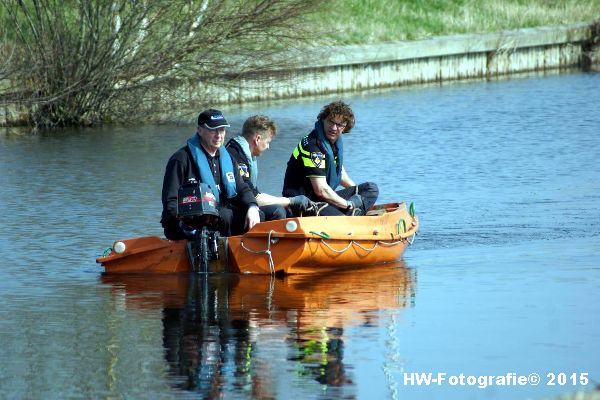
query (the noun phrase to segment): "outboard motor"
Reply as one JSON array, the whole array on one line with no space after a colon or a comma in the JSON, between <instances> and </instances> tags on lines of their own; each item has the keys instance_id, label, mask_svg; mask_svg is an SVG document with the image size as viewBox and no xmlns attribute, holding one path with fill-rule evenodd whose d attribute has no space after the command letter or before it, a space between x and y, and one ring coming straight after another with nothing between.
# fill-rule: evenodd
<instances>
[{"instance_id":1,"label":"outboard motor","mask_svg":"<svg viewBox=\"0 0 600 400\"><path fill-rule=\"evenodd\" d=\"M192 182L181 186L178 191L178 202L177 217L184 224L192 230L194 236L193 240L188 241L188 254L193 271L201 273L208 273L208 261L218 259L218 242L219 238L218 225L219 225L218 200L208 185L204 183Z\"/></svg>"}]
</instances>

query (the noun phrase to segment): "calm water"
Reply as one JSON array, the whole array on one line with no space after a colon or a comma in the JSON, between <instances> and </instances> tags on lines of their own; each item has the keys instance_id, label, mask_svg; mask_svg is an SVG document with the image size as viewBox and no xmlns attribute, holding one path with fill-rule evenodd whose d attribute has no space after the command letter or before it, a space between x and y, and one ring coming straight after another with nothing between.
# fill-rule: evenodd
<instances>
[{"instance_id":1,"label":"calm water","mask_svg":"<svg viewBox=\"0 0 600 400\"><path fill-rule=\"evenodd\" d=\"M163 234L159 224L162 176L167 159L193 133L194 126L151 126L63 131L35 136L0 133L0 209L3 213L0 243L0 398L192 398L222 396L226 398L456 398L539 399L580 390L593 390L600 377L600 74L580 73L379 92L343 97L355 108L358 122L346 139L347 169L355 181L372 180L379 183L382 201L413 201L421 220L421 233L400 264L325 276L284 278L224 276L204 280L186 276L160 277L105 277L94 261L115 239ZM321 106L334 97L224 110L233 125L229 135L238 131L245 117L260 111L274 117L282 130L261 160L259 186L264 192L280 193L284 168L293 146L310 129ZM541 384L480 387L448 383L450 377L539 373ZM429 385L410 385L410 373L446 373L446 381ZM547 385L549 373L567 373L567 382ZM581 374L589 374L590 383L581 385Z\"/></svg>"}]
</instances>

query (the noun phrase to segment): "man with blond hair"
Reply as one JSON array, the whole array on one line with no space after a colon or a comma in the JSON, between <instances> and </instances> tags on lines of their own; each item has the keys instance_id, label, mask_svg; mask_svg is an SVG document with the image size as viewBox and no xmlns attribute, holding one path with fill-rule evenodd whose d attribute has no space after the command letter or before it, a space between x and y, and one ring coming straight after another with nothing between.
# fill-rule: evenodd
<instances>
[{"instance_id":1,"label":"man with blond hair","mask_svg":"<svg viewBox=\"0 0 600 400\"><path fill-rule=\"evenodd\" d=\"M252 191L261 210L265 216L265 220L274 220L286 218L286 216L299 215L307 211L311 204L308 198L302 195L287 197L277 197L260 191L257 186L258 174L257 158L265 151L269 149L271 142L277 134L277 127L274 121L263 115L255 115L250 117L244 122L241 135L235 137L229 140L226 147L238 165L239 174Z\"/></svg>"}]
</instances>

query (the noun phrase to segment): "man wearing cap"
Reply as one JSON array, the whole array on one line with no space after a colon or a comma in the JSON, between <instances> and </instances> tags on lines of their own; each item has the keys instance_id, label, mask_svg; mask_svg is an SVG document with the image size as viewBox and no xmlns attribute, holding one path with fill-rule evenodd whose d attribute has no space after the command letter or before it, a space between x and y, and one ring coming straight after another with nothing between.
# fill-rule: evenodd
<instances>
[{"instance_id":1,"label":"man wearing cap","mask_svg":"<svg viewBox=\"0 0 600 400\"><path fill-rule=\"evenodd\" d=\"M289 214L298 216L307 211L312 206L312 202L305 196L301 195L292 197L279 197L260 192L257 187L258 170L257 157L269 148L271 142L277 133L277 127L274 121L263 115L255 115L250 117L244 122L241 134L229 140L226 147L237 164L239 169L239 174L248 185L256 198L261 211L265 214L265 221L287 218L286 207L289 211Z\"/></svg>"},{"instance_id":2,"label":"man wearing cap","mask_svg":"<svg viewBox=\"0 0 600 400\"><path fill-rule=\"evenodd\" d=\"M324 202L328 205L319 211L319 215L335 216L346 215L363 215L375 203L379 193L377 185L372 182L367 182L356 185L347 173L344 164L344 151L342 135L347 133L353 128L355 121L352 109L342 101L336 101L325 106L318 115L314 128L295 148L288 162L284 180L283 196L296 196L302 194L316 202ZM344 189L335 191L340 184Z\"/></svg>"},{"instance_id":3,"label":"man wearing cap","mask_svg":"<svg viewBox=\"0 0 600 400\"><path fill-rule=\"evenodd\" d=\"M177 197L180 186L188 183L203 182L209 186L217 198L219 203L218 207L220 218L219 230L222 235L227 236L241 234L260 222L261 218L256 200L250 188L243 181L237 172L237 166L226 149L222 148L228 124L220 110L208 109L199 114L196 132L187 142L187 144L172 155L167 164L163 183L162 196L163 208L161 222L167 239L175 240L191 238L191 231L177 219Z\"/></svg>"}]
</instances>

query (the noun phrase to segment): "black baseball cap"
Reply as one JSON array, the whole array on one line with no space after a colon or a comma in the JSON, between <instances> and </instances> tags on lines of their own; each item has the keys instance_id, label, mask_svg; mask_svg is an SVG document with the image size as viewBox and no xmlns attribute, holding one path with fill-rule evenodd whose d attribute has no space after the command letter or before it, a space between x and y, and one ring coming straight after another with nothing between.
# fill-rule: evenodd
<instances>
[{"instance_id":1,"label":"black baseball cap","mask_svg":"<svg viewBox=\"0 0 600 400\"><path fill-rule=\"evenodd\" d=\"M200 113L198 117L198 125L210 129L216 129L226 127L231 127L228 123L220 110L213 109L209 109Z\"/></svg>"}]
</instances>

